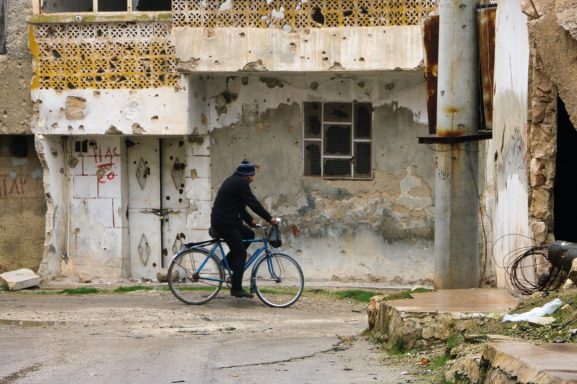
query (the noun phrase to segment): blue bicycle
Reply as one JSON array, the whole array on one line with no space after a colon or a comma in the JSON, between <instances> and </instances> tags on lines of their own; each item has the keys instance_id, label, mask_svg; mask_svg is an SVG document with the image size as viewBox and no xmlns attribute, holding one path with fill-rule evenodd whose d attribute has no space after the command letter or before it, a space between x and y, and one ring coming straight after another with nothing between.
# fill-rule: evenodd
<instances>
[{"instance_id":1,"label":"blue bicycle","mask_svg":"<svg viewBox=\"0 0 577 384\"><path fill-rule=\"evenodd\" d=\"M215 298L224 284L230 287L232 271L226 259L223 244L224 240L218 237L206 241L187 244L184 249L177 253L171 261L168 271L168 281L171 292L183 303L197 305L206 303ZM301 268L294 258L271 247L268 240L268 235L272 228L259 226L264 236L244 241L260 245L253 252L245 264L245 272L253 265L250 280L250 291L256 294L261 301L270 307L287 307L295 303L300 297L304 289L304 278Z\"/></svg>"}]
</instances>

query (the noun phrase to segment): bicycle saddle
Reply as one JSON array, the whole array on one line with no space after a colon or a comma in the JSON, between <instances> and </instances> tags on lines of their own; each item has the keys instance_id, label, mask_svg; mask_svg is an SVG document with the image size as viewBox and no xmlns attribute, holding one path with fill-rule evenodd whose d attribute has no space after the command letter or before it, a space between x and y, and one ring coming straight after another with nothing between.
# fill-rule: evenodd
<instances>
[{"instance_id":1,"label":"bicycle saddle","mask_svg":"<svg viewBox=\"0 0 577 384\"><path fill-rule=\"evenodd\" d=\"M217 239L221 238L220 234L214 229L215 228L210 227L208 232L212 239Z\"/></svg>"}]
</instances>

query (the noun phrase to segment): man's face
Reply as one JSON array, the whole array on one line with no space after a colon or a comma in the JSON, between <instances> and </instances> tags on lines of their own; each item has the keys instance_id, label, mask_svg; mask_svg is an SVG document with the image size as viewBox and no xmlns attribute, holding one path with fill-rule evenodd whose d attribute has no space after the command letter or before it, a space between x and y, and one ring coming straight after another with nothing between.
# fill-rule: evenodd
<instances>
[{"instance_id":1,"label":"man's face","mask_svg":"<svg viewBox=\"0 0 577 384\"><path fill-rule=\"evenodd\" d=\"M247 181L249 184L253 181L254 177L255 176L246 176Z\"/></svg>"}]
</instances>

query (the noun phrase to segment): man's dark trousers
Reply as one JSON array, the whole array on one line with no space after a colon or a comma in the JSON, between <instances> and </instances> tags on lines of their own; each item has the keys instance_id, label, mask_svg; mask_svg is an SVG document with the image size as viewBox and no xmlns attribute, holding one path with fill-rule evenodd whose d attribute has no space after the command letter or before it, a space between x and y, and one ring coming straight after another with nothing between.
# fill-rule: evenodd
<instances>
[{"instance_id":1,"label":"man's dark trousers","mask_svg":"<svg viewBox=\"0 0 577 384\"><path fill-rule=\"evenodd\" d=\"M222 237L224 239L230 250L227 258L229 265L233 271L231 291L238 291L242 290L242 282L244 270L244 266L246 261L246 250L251 243L244 243L242 239L254 239L255 235L251 229L243 225L236 227L232 227L214 228Z\"/></svg>"}]
</instances>

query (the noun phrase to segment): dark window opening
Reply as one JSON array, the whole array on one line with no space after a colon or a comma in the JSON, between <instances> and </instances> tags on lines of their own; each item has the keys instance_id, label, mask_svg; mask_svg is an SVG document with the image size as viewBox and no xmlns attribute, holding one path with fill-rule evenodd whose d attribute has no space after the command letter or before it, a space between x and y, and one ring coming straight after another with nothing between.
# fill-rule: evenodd
<instances>
[{"instance_id":1,"label":"dark window opening","mask_svg":"<svg viewBox=\"0 0 577 384\"><path fill-rule=\"evenodd\" d=\"M330 125L326 127L325 136L325 154L330 155L351 155L351 130L349 126Z\"/></svg>"},{"instance_id":2,"label":"dark window opening","mask_svg":"<svg viewBox=\"0 0 577 384\"><path fill-rule=\"evenodd\" d=\"M51 13L74 12L93 12L92 0L44 0L42 7L42 13Z\"/></svg>"},{"instance_id":3,"label":"dark window opening","mask_svg":"<svg viewBox=\"0 0 577 384\"><path fill-rule=\"evenodd\" d=\"M126 1L120 0L98 0L98 11L101 12L125 12L128 10L127 3Z\"/></svg>"},{"instance_id":4,"label":"dark window opening","mask_svg":"<svg viewBox=\"0 0 577 384\"><path fill-rule=\"evenodd\" d=\"M561 99L558 99L557 118L557 147L556 168L554 184L554 235L556 240L563 240L571 242L577 242L577 226L575 226L575 221L577 217L577 186L577 174L575 164L577 164L577 151L574 150L577 146L577 132L572 124L570 120L564 104Z\"/></svg>"},{"instance_id":5,"label":"dark window opening","mask_svg":"<svg viewBox=\"0 0 577 384\"><path fill-rule=\"evenodd\" d=\"M101 12L127 12L130 4L133 11L171 11L172 7L172 0L97 0L96 4L97 8L93 8L93 0L44 0L42 7L42 13L59 13L92 12L96 11ZM1 2L6 0L0 0Z\"/></svg>"},{"instance_id":6,"label":"dark window opening","mask_svg":"<svg viewBox=\"0 0 577 384\"><path fill-rule=\"evenodd\" d=\"M74 145L75 145L74 151L77 153L87 153L88 151L88 140L84 140L82 141L75 141Z\"/></svg>"},{"instance_id":7,"label":"dark window opening","mask_svg":"<svg viewBox=\"0 0 577 384\"><path fill-rule=\"evenodd\" d=\"M324 118L324 122L351 122L352 114L352 103L325 103Z\"/></svg>"},{"instance_id":8,"label":"dark window opening","mask_svg":"<svg viewBox=\"0 0 577 384\"><path fill-rule=\"evenodd\" d=\"M325 176L330 177L351 177L351 161L348 159L326 159L324 165Z\"/></svg>"},{"instance_id":9,"label":"dark window opening","mask_svg":"<svg viewBox=\"0 0 577 384\"><path fill-rule=\"evenodd\" d=\"M169 11L172 9L171 0L140 0L135 8L138 11Z\"/></svg>"},{"instance_id":10,"label":"dark window opening","mask_svg":"<svg viewBox=\"0 0 577 384\"><path fill-rule=\"evenodd\" d=\"M6 0L0 0L0 55L4 55L7 53L6 48Z\"/></svg>"},{"instance_id":11,"label":"dark window opening","mask_svg":"<svg viewBox=\"0 0 577 384\"><path fill-rule=\"evenodd\" d=\"M304 164L304 176L318 176L330 178L347 178L368 179L372 178L372 115L373 111L371 103L335 103L305 102L303 106Z\"/></svg>"},{"instance_id":12,"label":"dark window opening","mask_svg":"<svg viewBox=\"0 0 577 384\"><path fill-rule=\"evenodd\" d=\"M321 138L321 114L322 110L321 103L306 103L304 107L304 112L306 117L305 124L305 138Z\"/></svg>"},{"instance_id":13,"label":"dark window opening","mask_svg":"<svg viewBox=\"0 0 577 384\"><path fill-rule=\"evenodd\" d=\"M305 175L310 176L321 176L321 158L320 143L305 143Z\"/></svg>"},{"instance_id":14,"label":"dark window opening","mask_svg":"<svg viewBox=\"0 0 577 384\"><path fill-rule=\"evenodd\" d=\"M10 141L10 153L12 157L24 158L28 157L28 150L29 138L26 136L13 136Z\"/></svg>"},{"instance_id":15,"label":"dark window opening","mask_svg":"<svg viewBox=\"0 0 577 384\"><path fill-rule=\"evenodd\" d=\"M370 176L371 172L371 143L355 143L355 156L354 161L355 177L366 177Z\"/></svg>"},{"instance_id":16,"label":"dark window opening","mask_svg":"<svg viewBox=\"0 0 577 384\"><path fill-rule=\"evenodd\" d=\"M372 121L371 114L372 116L371 105L364 103L360 103L355 105L355 138L371 139L371 129Z\"/></svg>"}]
</instances>

